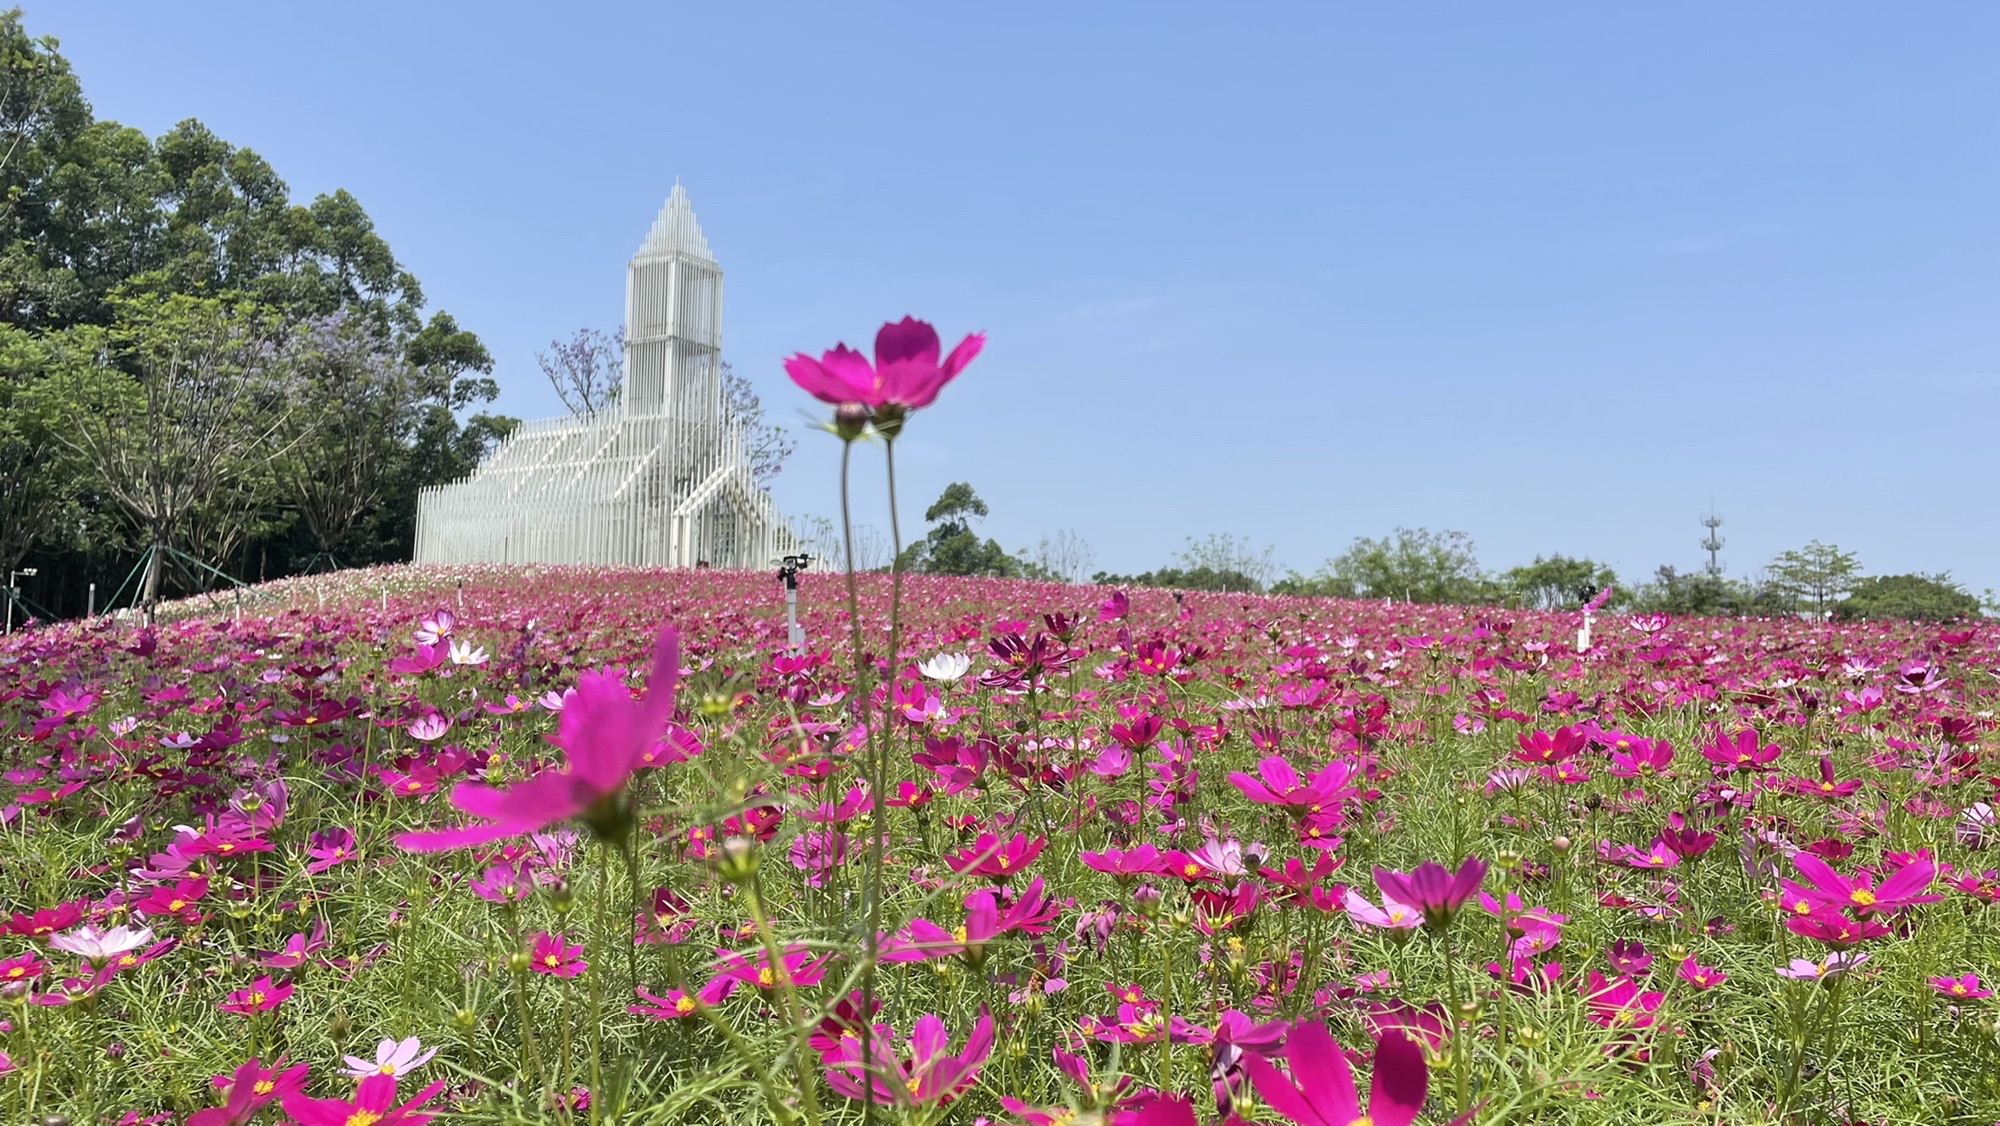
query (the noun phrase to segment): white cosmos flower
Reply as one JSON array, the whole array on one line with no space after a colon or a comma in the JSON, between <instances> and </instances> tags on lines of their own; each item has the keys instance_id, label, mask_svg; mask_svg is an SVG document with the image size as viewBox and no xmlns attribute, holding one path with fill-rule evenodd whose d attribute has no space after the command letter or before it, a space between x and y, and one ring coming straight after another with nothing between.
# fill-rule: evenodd
<instances>
[{"instance_id":1,"label":"white cosmos flower","mask_svg":"<svg viewBox=\"0 0 2000 1126\"><path fill-rule=\"evenodd\" d=\"M918 664L918 671L925 677L936 681L947 682L957 681L969 671L971 662L969 657L961 653L941 653Z\"/></svg>"},{"instance_id":2,"label":"white cosmos flower","mask_svg":"<svg viewBox=\"0 0 2000 1126\"><path fill-rule=\"evenodd\" d=\"M402 1076L428 1062L436 1053L436 1048L425 1051L419 1038L413 1036L401 1041L386 1038L379 1043L374 1062L350 1055L343 1057L348 1066L343 1073L356 1078L366 1078L373 1075Z\"/></svg>"},{"instance_id":3,"label":"white cosmos flower","mask_svg":"<svg viewBox=\"0 0 2000 1126\"><path fill-rule=\"evenodd\" d=\"M153 941L154 935L150 928L142 927L136 930L120 925L107 931L85 924L75 930L54 935L49 940L50 946L79 956L95 965L102 965L127 952L145 947Z\"/></svg>"}]
</instances>

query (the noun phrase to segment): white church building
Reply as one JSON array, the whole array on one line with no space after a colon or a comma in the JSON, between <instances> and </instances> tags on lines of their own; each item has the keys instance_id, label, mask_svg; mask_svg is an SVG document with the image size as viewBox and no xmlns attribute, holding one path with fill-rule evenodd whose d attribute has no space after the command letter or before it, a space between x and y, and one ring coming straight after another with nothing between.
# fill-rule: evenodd
<instances>
[{"instance_id":1,"label":"white church building","mask_svg":"<svg viewBox=\"0 0 2000 1126\"><path fill-rule=\"evenodd\" d=\"M724 411L720 374L723 277L683 190L677 184L627 271L624 377L618 403L594 416L524 423L464 480L425 489L420 493L414 557L418 563L488 562L660 566L762 567L792 548L793 539L775 505L754 480L741 426Z\"/></svg>"}]
</instances>

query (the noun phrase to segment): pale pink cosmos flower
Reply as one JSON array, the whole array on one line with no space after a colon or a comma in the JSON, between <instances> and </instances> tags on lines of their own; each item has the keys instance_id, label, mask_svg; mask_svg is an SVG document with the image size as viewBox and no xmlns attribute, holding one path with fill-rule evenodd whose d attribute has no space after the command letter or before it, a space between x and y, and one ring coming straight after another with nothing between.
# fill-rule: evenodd
<instances>
[{"instance_id":1,"label":"pale pink cosmos flower","mask_svg":"<svg viewBox=\"0 0 2000 1126\"><path fill-rule=\"evenodd\" d=\"M438 713L429 713L411 722L406 729L411 738L426 742L434 741L443 737L451 729L451 720Z\"/></svg>"},{"instance_id":2,"label":"pale pink cosmos flower","mask_svg":"<svg viewBox=\"0 0 2000 1126\"><path fill-rule=\"evenodd\" d=\"M135 930L121 925L105 931L87 924L71 931L54 935L47 941L50 947L77 955L96 966L101 966L120 955L145 947L153 941L153 931L145 926Z\"/></svg>"},{"instance_id":3,"label":"pale pink cosmos flower","mask_svg":"<svg viewBox=\"0 0 2000 1126\"><path fill-rule=\"evenodd\" d=\"M379 1075L400 1077L408 1074L430 1060L437 1053L435 1048L425 1051L419 1037L412 1036L403 1040L384 1039L380 1042L373 1063L353 1055L344 1056L347 1066L342 1073L358 1079Z\"/></svg>"}]
</instances>

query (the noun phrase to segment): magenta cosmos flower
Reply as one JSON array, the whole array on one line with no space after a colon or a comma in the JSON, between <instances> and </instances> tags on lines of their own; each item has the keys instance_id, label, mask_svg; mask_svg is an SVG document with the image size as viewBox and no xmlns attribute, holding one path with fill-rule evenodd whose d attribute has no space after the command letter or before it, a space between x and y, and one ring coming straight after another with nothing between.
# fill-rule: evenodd
<instances>
[{"instance_id":1,"label":"magenta cosmos flower","mask_svg":"<svg viewBox=\"0 0 2000 1126\"><path fill-rule=\"evenodd\" d=\"M536 973L568 978L580 975L588 968L584 956L584 947L580 944L570 944L564 937L542 932L536 938L531 955L530 968Z\"/></svg>"},{"instance_id":2,"label":"magenta cosmos flower","mask_svg":"<svg viewBox=\"0 0 2000 1126\"><path fill-rule=\"evenodd\" d=\"M850 1099L869 1099L879 1105L934 1105L949 1101L973 1086L992 1048L994 1026L990 1014L982 1011L962 1051L950 1053L950 1035L941 1019L930 1013L917 1018L905 1052L899 1054L889 1039L887 1026L876 1025L871 1031L875 1043L865 1048L858 1034L850 1030L822 1057L827 1085Z\"/></svg>"},{"instance_id":3,"label":"magenta cosmos flower","mask_svg":"<svg viewBox=\"0 0 2000 1126\"><path fill-rule=\"evenodd\" d=\"M1437 930L1447 926L1467 900L1480 890L1487 867L1482 861L1468 856L1455 873L1434 862L1426 862L1408 873L1399 873L1377 866L1373 871L1374 880L1385 898L1421 911L1427 926Z\"/></svg>"},{"instance_id":4,"label":"magenta cosmos flower","mask_svg":"<svg viewBox=\"0 0 2000 1126\"><path fill-rule=\"evenodd\" d=\"M618 675L602 670L583 674L563 709L554 743L564 750L569 761L561 768L549 769L504 791L476 782L463 782L453 790L451 804L485 822L457 829L404 833L395 842L406 851L431 852L467 847L531 833L569 818L582 818L607 839L620 840L630 828L630 817L615 798L663 733L673 712L679 664L678 633L670 626L658 636L648 690L642 699L635 700Z\"/></svg>"},{"instance_id":5,"label":"magenta cosmos flower","mask_svg":"<svg viewBox=\"0 0 2000 1126\"><path fill-rule=\"evenodd\" d=\"M292 995L295 987L289 982L276 985L268 974L257 979L249 988L231 993L226 1001L219 1006L222 1011L247 1016L277 1008Z\"/></svg>"},{"instance_id":6,"label":"magenta cosmos flower","mask_svg":"<svg viewBox=\"0 0 2000 1126\"><path fill-rule=\"evenodd\" d=\"M902 321L884 324L876 337L874 365L842 342L816 360L802 353L785 360L785 369L794 382L813 397L834 406L858 404L875 412L879 420L899 420L905 412L930 406L944 385L957 376L980 352L985 341L984 333L969 334L940 363L941 341L932 325L907 316Z\"/></svg>"},{"instance_id":7,"label":"magenta cosmos flower","mask_svg":"<svg viewBox=\"0 0 2000 1126\"><path fill-rule=\"evenodd\" d=\"M396 1104L398 1081L393 1075L374 1075L361 1080L353 1099L313 1099L297 1093L285 1096L282 1103L285 1114L301 1126L425 1126L435 1115L414 1112L437 1096L447 1086L443 1080L435 1082L404 1103Z\"/></svg>"},{"instance_id":8,"label":"magenta cosmos flower","mask_svg":"<svg viewBox=\"0 0 2000 1126\"><path fill-rule=\"evenodd\" d=\"M1364 1114L1347 1056L1323 1024L1302 1022L1292 1027L1284 1051L1292 1073L1288 1077L1262 1058L1249 1054L1242 1060L1260 1097L1273 1109L1300 1126L1409 1126L1421 1111L1427 1095L1428 1073L1422 1047L1399 1031L1386 1032L1377 1039L1367 1110Z\"/></svg>"}]
</instances>

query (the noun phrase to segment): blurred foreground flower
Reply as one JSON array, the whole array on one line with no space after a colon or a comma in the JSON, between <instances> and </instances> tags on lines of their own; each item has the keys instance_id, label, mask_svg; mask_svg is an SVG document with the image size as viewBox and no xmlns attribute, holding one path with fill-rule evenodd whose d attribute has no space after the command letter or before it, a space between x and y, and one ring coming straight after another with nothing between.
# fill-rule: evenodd
<instances>
[{"instance_id":1,"label":"blurred foreground flower","mask_svg":"<svg viewBox=\"0 0 2000 1126\"><path fill-rule=\"evenodd\" d=\"M395 842L406 851L430 852L461 848L527 834L569 818L582 818L605 839L622 840L630 827L630 814L617 802L624 785L663 733L672 715L679 668L678 633L670 626L657 637L652 673L645 696L635 702L619 675L603 670L583 674L564 707L554 741L569 758L562 768L549 769L504 791L476 782L460 783L450 798L456 808L484 819L485 823L460 828L401 834Z\"/></svg>"}]
</instances>

